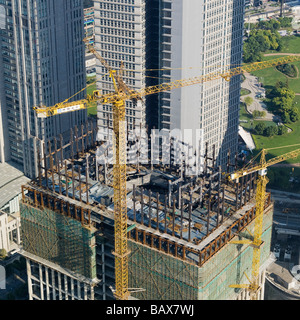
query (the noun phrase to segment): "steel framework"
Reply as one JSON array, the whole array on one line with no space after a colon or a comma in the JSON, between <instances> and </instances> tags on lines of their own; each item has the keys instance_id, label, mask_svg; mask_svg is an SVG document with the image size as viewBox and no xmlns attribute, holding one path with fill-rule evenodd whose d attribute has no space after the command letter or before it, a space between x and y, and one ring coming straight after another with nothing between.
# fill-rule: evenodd
<instances>
[{"instance_id":1,"label":"steel framework","mask_svg":"<svg viewBox=\"0 0 300 320\"><path fill-rule=\"evenodd\" d=\"M127 217L126 194L126 161L125 157L126 151L125 120L125 100L140 100L145 96L161 92L189 86L223 78L228 82L233 76L278 65L300 60L300 56L287 56L285 57L268 61L255 63L233 68L223 72L217 72L192 78L179 80L154 86L147 87L139 91L130 90L123 82L120 75L114 70L108 70L114 84L115 92L103 95L100 90L95 90L92 95L88 95L86 99L73 102L67 102L67 100L50 107L43 106L39 107L33 107L39 117L47 117L62 113L74 111L81 109L86 109L90 102L96 101L102 104L113 104L114 152L115 159L113 171L114 175L113 181L114 189L115 237L115 249L116 265L115 269L116 279L116 289L115 296L119 299L128 299L129 294L128 287L128 262L127 235ZM258 193L261 200L265 194Z\"/></svg>"}]
</instances>

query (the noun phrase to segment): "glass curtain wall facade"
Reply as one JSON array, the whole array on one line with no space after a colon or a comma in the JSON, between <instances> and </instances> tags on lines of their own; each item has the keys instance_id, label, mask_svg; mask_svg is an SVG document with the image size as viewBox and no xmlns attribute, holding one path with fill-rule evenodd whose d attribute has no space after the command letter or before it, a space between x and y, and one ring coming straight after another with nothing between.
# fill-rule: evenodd
<instances>
[{"instance_id":1,"label":"glass curtain wall facade","mask_svg":"<svg viewBox=\"0 0 300 320\"><path fill-rule=\"evenodd\" d=\"M173 81L227 70L241 65L242 59L242 53L244 13L244 0L191 0L187 1L177 0L162 0L160 4L160 26L159 30L160 44L158 57L159 61L159 76L160 82L167 81ZM227 161L227 152L229 148L233 155L237 151L240 90L241 76L235 76L229 82L221 79L160 94L158 105L158 127L162 129L192 129L195 135L195 130L200 130L203 144L208 143L208 151L211 156L215 144L218 165L224 165Z\"/></svg>"},{"instance_id":2,"label":"glass curtain wall facade","mask_svg":"<svg viewBox=\"0 0 300 320\"><path fill-rule=\"evenodd\" d=\"M118 69L121 61L128 61L125 67L133 77L125 79L126 83L136 89L146 86L198 76L213 72L221 72L240 65L242 61L242 46L244 14L244 0L153 0L149 1L135 0L95 0L95 40L97 49L108 61L112 67ZM240 89L241 76L236 76L228 82L222 79L170 91L147 97L145 101L146 108L142 109L142 116L128 105L127 114L130 125L135 120L132 112L149 128L186 130L184 129L200 130L202 138L202 145L208 142L210 155L215 144L217 161L219 165L224 165L227 161L227 152L229 148L233 155L237 150ZM100 129L112 125L111 106L98 106L98 124ZM112 85L105 69L99 64L97 71L98 77L98 88L104 90L112 90Z\"/></svg>"},{"instance_id":3,"label":"glass curtain wall facade","mask_svg":"<svg viewBox=\"0 0 300 320\"><path fill-rule=\"evenodd\" d=\"M86 110L76 112L45 119L37 119L32 107L42 105L51 106L72 96L86 86L85 71L84 46L82 39L84 39L83 0L16 0L12 1L0 0L0 8L6 15L2 16L1 41L1 50L3 63L3 87L2 98L5 102L7 117L7 129L8 141L4 141L5 145L9 144L11 160L23 165L25 175L34 178L37 174L37 153L42 141L46 142L54 137L67 132L69 128L87 121L87 114ZM84 91L74 98L79 99L84 96Z\"/></svg>"},{"instance_id":4,"label":"glass curtain wall facade","mask_svg":"<svg viewBox=\"0 0 300 320\"><path fill-rule=\"evenodd\" d=\"M145 0L110 0L98 1L94 1L95 19L95 47L101 56L105 59L107 63L112 69L119 70L123 61L124 66L123 79L127 86L133 89L139 89L145 87L145 26ZM126 118L128 125L128 129L131 130L141 125L145 127L145 104L139 101L136 104L130 101L126 101ZM108 128L112 128L112 105L98 105L98 126L101 139L107 139ZM97 60L96 73L97 71L97 86L104 94L115 91L107 69Z\"/></svg>"}]
</instances>

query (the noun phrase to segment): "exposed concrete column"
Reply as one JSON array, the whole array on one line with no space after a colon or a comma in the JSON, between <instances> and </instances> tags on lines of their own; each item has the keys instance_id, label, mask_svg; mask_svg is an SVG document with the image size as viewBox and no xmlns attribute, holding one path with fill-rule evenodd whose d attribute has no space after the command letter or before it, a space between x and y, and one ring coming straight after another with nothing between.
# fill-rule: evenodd
<instances>
[{"instance_id":1,"label":"exposed concrete column","mask_svg":"<svg viewBox=\"0 0 300 320\"><path fill-rule=\"evenodd\" d=\"M43 265L39 264L39 273L40 289L40 296L41 300L44 300L44 290L43 279L42 266Z\"/></svg>"},{"instance_id":2,"label":"exposed concrete column","mask_svg":"<svg viewBox=\"0 0 300 320\"><path fill-rule=\"evenodd\" d=\"M47 300L50 300L49 283L49 274L48 272L49 268L47 267L45 267L45 274L46 290Z\"/></svg>"},{"instance_id":3,"label":"exposed concrete column","mask_svg":"<svg viewBox=\"0 0 300 320\"><path fill-rule=\"evenodd\" d=\"M108 174L107 170L108 171L107 167L108 165L107 163L108 151L105 152L104 163L104 183L107 184L108 182Z\"/></svg>"},{"instance_id":4,"label":"exposed concrete column","mask_svg":"<svg viewBox=\"0 0 300 320\"><path fill-rule=\"evenodd\" d=\"M68 276L64 275L64 286L65 296L65 300L68 300L68 282L67 277Z\"/></svg>"},{"instance_id":5,"label":"exposed concrete column","mask_svg":"<svg viewBox=\"0 0 300 320\"><path fill-rule=\"evenodd\" d=\"M178 191L178 208L181 208L182 192L182 182L179 182Z\"/></svg>"},{"instance_id":6,"label":"exposed concrete column","mask_svg":"<svg viewBox=\"0 0 300 320\"><path fill-rule=\"evenodd\" d=\"M59 272L57 272L58 278L58 286L59 296L59 300L62 300L62 296L61 283L61 273Z\"/></svg>"},{"instance_id":7,"label":"exposed concrete column","mask_svg":"<svg viewBox=\"0 0 300 320\"><path fill-rule=\"evenodd\" d=\"M77 280L77 290L78 300L82 300L81 297L81 285L79 280Z\"/></svg>"},{"instance_id":8,"label":"exposed concrete column","mask_svg":"<svg viewBox=\"0 0 300 320\"><path fill-rule=\"evenodd\" d=\"M71 278L71 297L73 301L75 299L74 292L74 280L75 279Z\"/></svg>"},{"instance_id":9,"label":"exposed concrete column","mask_svg":"<svg viewBox=\"0 0 300 320\"><path fill-rule=\"evenodd\" d=\"M96 181L99 181L99 166L97 162L97 160L95 160L96 164L95 165Z\"/></svg>"},{"instance_id":10,"label":"exposed concrete column","mask_svg":"<svg viewBox=\"0 0 300 320\"><path fill-rule=\"evenodd\" d=\"M20 218L17 218L16 221L16 226L17 240L17 244L20 245L21 243L20 228L21 228L20 223Z\"/></svg>"},{"instance_id":11,"label":"exposed concrete column","mask_svg":"<svg viewBox=\"0 0 300 320\"><path fill-rule=\"evenodd\" d=\"M51 269L52 281L52 296L53 300L56 300L56 293L55 278L55 273L53 269Z\"/></svg>"},{"instance_id":12,"label":"exposed concrete column","mask_svg":"<svg viewBox=\"0 0 300 320\"><path fill-rule=\"evenodd\" d=\"M90 300L94 300L94 287L92 284L90 287L90 293L91 291L90 296Z\"/></svg>"},{"instance_id":13,"label":"exposed concrete column","mask_svg":"<svg viewBox=\"0 0 300 320\"><path fill-rule=\"evenodd\" d=\"M28 288L29 300L33 300L32 293L32 289L31 270L30 260L27 257L26 260L26 266L27 272Z\"/></svg>"},{"instance_id":14,"label":"exposed concrete column","mask_svg":"<svg viewBox=\"0 0 300 320\"><path fill-rule=\"evenodd\" d=\"M87 287L86 283L83 284L84 288L84 300L88 300L87 291Z\"/></svg>"}]
</instances>

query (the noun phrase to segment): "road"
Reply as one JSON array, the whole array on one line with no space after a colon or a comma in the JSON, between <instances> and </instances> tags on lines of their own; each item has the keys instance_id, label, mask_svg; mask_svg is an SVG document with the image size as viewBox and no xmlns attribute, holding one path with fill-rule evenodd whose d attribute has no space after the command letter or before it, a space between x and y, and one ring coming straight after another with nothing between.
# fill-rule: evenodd
<instances>
[{"instance_id":1,"label":"road","mask_svg":"<svg viewBox=\"0 0 300 320\"><path fill-rule=\"evenodd\" d=\"M262 111L266 112L266 116L261 120L267 120L271 121L280 122L280 118L267 111L267 109L264 103L257 98L257 95L264 94L266 90L262 87L260 87L257 77L254 76L248 73L244 73L245 77L245 79L242 84L242 88L246 89L252 92L247 95L241 96L241 101L242 99L243 103L246 97L250 97L253 99L253 103L251 105L247 106L247 110L252 114L254 110Z\"/></svg>"},{"instance_id":2,"label":"road","mask_svg":"<svg viewBox=\"0 0 300 320\"><path fill-rule=\"evenodd\" d=\"M284 55L293 56L300 56L300 53L271 53L267 54L264 54L264 56L286 56Z\"/></svg>"},{"instance_id":3,"label":"road","mask_svg":"<svg viewBox=\"0 0 300 320\"><path fill-rule=\"evenodd\" d=\"M291 193L289 192L285 192L274 190L269 190L274 201L274 212L273 221L275 226L295 230L300 230L300 211L297 211L298 208L300 208L300 194ZM281 212L286 208L291 208L291 211L287 213Z\"/></svg>"},{"instance_id":4,"label":"road","mask_svg":"<svg viewBox=\"0 0 300 320\"><path fill-rule=\"evenodd\" d=\"M275 6L277 7L271 6L267 3L265 4L264 5L264 12L262 13L256 12L258 13L250 13L249 15L249 12L253 11L253 8L250 9L245 11L245 21L246 23L250 22L251 23L256 23L260 17L261 18L275 17L280 15L280 6ZM288 8L288 7L289 6L285 5L284 11L285 13ZM262 7L258 7L257 10L263 9L262 8Z\"/></svg>"}]
</instances>

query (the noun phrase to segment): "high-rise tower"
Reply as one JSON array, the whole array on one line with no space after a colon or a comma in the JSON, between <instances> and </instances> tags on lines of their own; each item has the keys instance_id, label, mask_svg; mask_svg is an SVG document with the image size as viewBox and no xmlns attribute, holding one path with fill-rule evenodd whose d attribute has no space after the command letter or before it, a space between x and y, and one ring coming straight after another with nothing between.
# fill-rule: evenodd
<instances>
[{"instance_id":1,"label":"high-rise tower","mask_svg":"<svg viewBox=\"0 0 300 320\"><path fill-rule=\"evenodd\" d=\"M135 0L125 1L121 0L117 4L113 1L94 1L95 15L95 46L97 50L107 62L111 68L119 70L123 61L125 71L123 75L123 79L128 86L134 89L140 89L146 85L145 76L146 50L145 25L146 27L145 12L145 0ZM141 123L145 126L145 105L139 101L135 106L130 100L126 104L126 118L129 130L131 130ZM112 110L110 105L98 105L98 125L102 134L102 139L106 139L108 127L112 128ZM112 92L114 88L108 73L108 70L97 60L97 67L98 87L105 93Z\"/></svg>"},{"instance_id":2,"label":"high-rise tower","mask_svg":"<svg viewBox=\"0 0 300 320\"><path fill-rule=\"evenodd\" d=\"M164 81L188 78L223 71L240 65L242 60L242 44L244 8L244 1L238 0L228 0L206 1L192 0L186 1L178 0L166 1L161 1L160 15L159 46L159 76L160 82ZM240 76L235 76L228 83L223 79L207 82L199 86L193 86L172 91L168 93L161 93L158 102L158 128L175 129L202 129L203 141L211 146L215 145L219 164L225 164L228 148L236 152L238 133L239 101L240 91Z\"/></svg>"},{"instance_id":3,"label":"high-rise tower","mask_svg":"<svg viewBox=\"0 0 300 320\"><path fill-rule=\"evenodd\" d=\"M120 61L124 61L129 77L125 77L127 84L135 89L150 85L203 75L212 72L220 72L240 65L242 60L242 43L244 12L244 0L218 0L214 1L194 0L159 0L147 1L143 0L119 1L117 5L113 0L95 1L95 41L97 50L107 59L112 68L119 68ZM215 144L218 164L225 164L228 148L234 153L237 148L240 84L240 76L235 76L227 83L224 78L199 85L175 90L146 98L146 108L127 106L127 114L129 122L129 128L139 120L150 128L169 129L186 129L201 130L204 144L208 142L210 151ZM98 124L101 130L112 122L111 107L100 105L98 112ZM108 77L103 75L107 72L100 64L97 70L99 88L105 90L113 90Z\"/></svg>"},{"instance_id":4,"label":"high-rise tower","mask_svg":"<svg viewBox=\"0 0 300 320\"><path fill-rule=\"evenodd\" d=\"M11 1L1 0L0 4L1 20L1 99L1 108L2 120L5 125L0 136L0 147L2 151L2 161L11 160L23 165L25 174L30 177L35 177L37 173L37 151L41 141L46 141L60 134L68 133L70 128L86 121L87 117L86 110L67 114L47 119L37 119L32 107L43 104L49 106L62 101L68 98L86 86L84 53L83 0L74 1L56 0L44 1L40 0L26 1Z\"/></svg>"}]
</instances>

